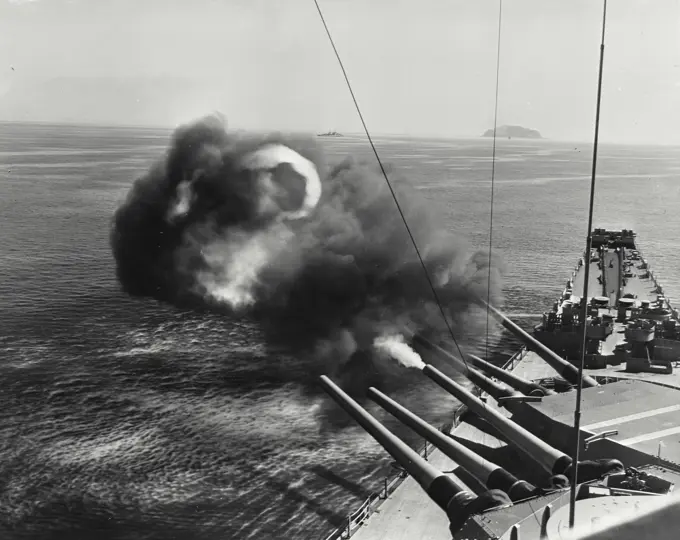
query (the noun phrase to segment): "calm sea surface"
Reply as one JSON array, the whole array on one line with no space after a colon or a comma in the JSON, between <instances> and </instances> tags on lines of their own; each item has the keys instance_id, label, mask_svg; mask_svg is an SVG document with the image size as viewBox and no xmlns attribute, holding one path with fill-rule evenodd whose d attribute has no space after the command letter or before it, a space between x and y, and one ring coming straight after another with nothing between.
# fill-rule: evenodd
<instances>
[{"instance_id":1,"label":"calm sea surface","mask_svg":"<svg viewBox=\"0 0 680 540\"><path fill-rule=\"evenodd\" d=\"M322 538L380 484L390 461L374 442L353 426L322 427L318 419L326 403L325 397L279 374L302 367L292 351L271 351L254 323L211 314L188 312L150 300L129 298L118 289L108 242L109 221L133 182L166 148L170 133L156 130L5 124L0 131L0 530L1 538L148 538L159 539ZM585 244L591 146L541 141L500 140L497 153L492 246L505 262L505 309L528 325L556 298ZM642 247L671 298L680 291L680 148L601 146L594 225L636 229ZM482 250L488 245L491 184L491 144L489 140L411 140L394 138L378 140L379 152L395 173L409 180L442 216L441 224ZM415 376L413 388L398 397L436 424L448 418L455 403ZM329 155L339 159L348 154L372 157L365 140L323 139ZM505 339L495 351L498 358L512 351L513 343ZM424 387L436 398L425 404L420 397Z\"/></svg>"}]
</instances>

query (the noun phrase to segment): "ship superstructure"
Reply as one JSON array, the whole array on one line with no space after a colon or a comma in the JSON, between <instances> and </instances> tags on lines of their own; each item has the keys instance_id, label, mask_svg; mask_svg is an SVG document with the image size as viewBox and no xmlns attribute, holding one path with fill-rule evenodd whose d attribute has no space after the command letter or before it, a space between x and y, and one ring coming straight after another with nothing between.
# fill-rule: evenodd
<instances>
[{"instance_id":1,"label":"ship superstructure","mask_svg":"<svg viewBox=\"0 0 680 540\"><path fill-rule=\"evenodd\" d=\"M597 228L593 233L593 250L579 260L578 266L552 310L543 316L543 322L535 328L535 335L540 341L567 359L578 360L581 356L581 335L583 324L581 317L583 302L587 303L587 334L585 364L586 368L603 368L625 364L628 371L673 373L673 363L680 357L680 328L677 311L671 305L636 245L634 231L626 230L615 232ZM587 260L591 267L592 280L589 286L594 295L586 300L573 291L583 290L583 274L580 270Z\"/></svg>"}]
</instances>

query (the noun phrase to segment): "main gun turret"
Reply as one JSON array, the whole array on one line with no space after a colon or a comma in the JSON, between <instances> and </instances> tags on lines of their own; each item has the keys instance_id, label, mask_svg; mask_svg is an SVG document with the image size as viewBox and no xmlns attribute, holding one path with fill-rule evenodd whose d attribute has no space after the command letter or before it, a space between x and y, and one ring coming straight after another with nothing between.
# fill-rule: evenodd
<instances>
[{"instance_id":1,"label":"main gun turret","mask_svg":"<svg viewBox=\"0 0 680 540\"><path fill-rule=\"evenodd\" d=\"M459 371L465 375L471 382L496 399L503 398L518 398L523 396L522 393L491 380L478 370L465 364L464 362L438 345L433 343L419 335L414 335L412 339L414 343L426 348L438 355L447 359Z\"/></svg>"},{"instance_id":2,"label":"main gun turret","mask_svg":"<svg viewBox=\"0 0 680 540\"><path fill-rule=\"evenodd\" d=\"M487 405L461 385L445 375L431 365L426 365L421 371L441 387L462 402L472 412L485 420L533 461L540 465L550 475L565 475L568 479L572 469L572 458L549 445L527 430L506 417L497 410ZM579 462L579 482L595 479L616 471L623 471L623 465L620 461L612 459L597 461Z\"/></svg>"},{"instance_id":3,"label":"main gun turret","mask_svg":"<svg viewBox=\"0 0 680 540\"><path fill-rule=\"evenodd\" d=\"M490 305L484 300L480 299L481 303L488 309L490 314L500 322L505 328L511 332L526 345L526 347L533 351L538 355L556 371L562 377L572 384L577 384L578 380L578 369L566 360L562 358L535 338L523 330L496 308ZM582 382L584 387L592 387L599 386L596 380L587 375L583 375Z\"/></svg>"},{"instance_id":4,"label":"main gun turret","mask_svg":"<svg viewBox=\"0 0 680 540\"><path fill-rule=\"evenodd\" d=\"M398 403L374 388L369 388L368 397L438 448L445 454L465 469L489 489L498 489L506 493L512 501L524 500L538 493L537 488L526 481L520 480L503 468L485 459L452 438L447 436Z\"/></svg>"},{"instance_id":5,"label":"main gun turret","mask_svg":"<svg viewBox=\"0 0 680 540\"><path fill-rule=\"evenodd\" d=\"M507 494L502 491L492 489L478 496L472 494L453 478L438 470L387 429L326 376L321 376L320 382L325 391L372 436L423 489L428 495L449 517L451 534L455 534L465 522L469 516L489 509L513 504Z\"/></svg>"},{"instance_id":6,"label":"main gun turret","mask_svg":"<svg viewBox=\"0 0 680 540\"><path fill-rule=\"evenodd\" d=\"M469 354L468 359L474 366L485 371L488 375L492 376L510 386L516 390L526 395L535 396L541 396L552 395L556 393L555 391L544 387L532 381L527 380L509 371L494 365L482 359L475 355Z\"/></svg>"}]
</instances>

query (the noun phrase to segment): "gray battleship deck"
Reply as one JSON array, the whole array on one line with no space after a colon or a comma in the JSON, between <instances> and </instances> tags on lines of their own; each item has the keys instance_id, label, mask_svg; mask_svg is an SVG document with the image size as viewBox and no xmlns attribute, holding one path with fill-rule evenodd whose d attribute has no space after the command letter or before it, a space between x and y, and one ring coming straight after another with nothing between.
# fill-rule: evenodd
<instances>
[{"instance_id":1,"label":"gray battleship deck","mask_svg":"<svg viewBox=\"0 0 680 540\"><path fill-rule=\"evenodd\" d=\"M673 374L627 373L624 365L585 371L593 377L611 377L619 379L636 379L622 391L607 395L600 387L585 389L581 424L584 430L594 433L605 430L618 430L618 434L610 438L655 456L658 452L665 460L680 463L680 396L680 374L676 370ZM356 540L450 539L447 516L422 490L410 476L390 495L353 535ZM615 304L620 274L618 257L611 253L603 260L602 271L596 262L591 263L588 296L608 296L611 304ZM467 422L463 422L450 432L456 439L480 452L486 448L492 453L485 456L502 465L503 450L513 453L505 442ZM509 362L508 369L525 378L535 380L557 375L536 353L522 349ZM640 269L636 268L624 286L623 294L632 293L642 300L656 301L657 285L653 277L645 278L639 276ZM558 396L543 408L554 420L573 426L574 392ZM457 464L438 450L434 450L429 456L429 461L443 472L451 471L463 484L467 476L457 474L459 470ZM622 323L615 323L614 331L603 344L602 354L611 353L622 337ZM574 295L582 296L586 265L581 265L572 276ZM473 491L482 492L481 486L467 483ZM606 272L604 286L597 278ZM487 406L497 407L490 398Z\"/></svg>"}]
</instances>

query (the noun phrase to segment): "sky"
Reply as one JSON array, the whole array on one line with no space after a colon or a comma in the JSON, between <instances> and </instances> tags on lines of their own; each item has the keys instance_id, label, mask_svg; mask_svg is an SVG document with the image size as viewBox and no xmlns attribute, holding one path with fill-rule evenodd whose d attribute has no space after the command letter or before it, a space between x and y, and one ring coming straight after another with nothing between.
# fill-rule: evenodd
<instances>
[{"instance_id":1,"label":"sky","mask_svg":"<svg viewBox=\"0 0 680 540\"><path fill-rule=\"evenodd\" d=\"M223 112L231 126L239 129L361 132L362 126L312 0L0 0L0 120L88 122L171 126L217 110ZM319 0L320 4L371 133L439 137L477 137L494 123L499 0ZM515 124L536 129L549 139L584 141L592 140L603 2L596 0L504 0L502 5L498 124ZM680 144L680 0L610 0L608 7L602 105L601 141L606 142Z\"/></svg>"}]
</instances>

